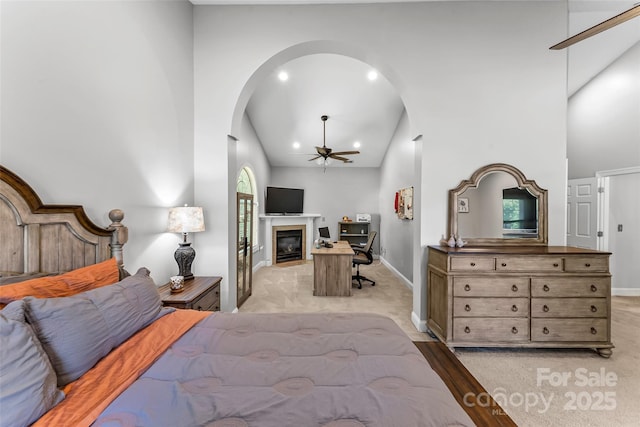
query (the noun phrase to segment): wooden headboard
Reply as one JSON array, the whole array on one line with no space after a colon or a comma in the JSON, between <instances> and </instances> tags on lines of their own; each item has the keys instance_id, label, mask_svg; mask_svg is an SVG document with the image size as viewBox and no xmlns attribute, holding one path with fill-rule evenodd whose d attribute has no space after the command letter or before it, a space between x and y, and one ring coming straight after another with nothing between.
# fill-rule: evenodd
<instances>
[{"instance_id":1,"label":"wooden headboard","mask_svg":"<svg viewBox=\"0 0 640 427\"><path fill-rule=\"evenodd\" d=\"M17 175L0 165L0 284L46 274L56 274L93 264L115 257L119 266L123 267L123 254L122 249L128 238L128 229L120 223L124 216L123 210L115 209L109 212L109 217L112 222L107 228L98 227L87 216L82 206L74 205L44 205L33 189Z\"/></svg>"}]
</instances>

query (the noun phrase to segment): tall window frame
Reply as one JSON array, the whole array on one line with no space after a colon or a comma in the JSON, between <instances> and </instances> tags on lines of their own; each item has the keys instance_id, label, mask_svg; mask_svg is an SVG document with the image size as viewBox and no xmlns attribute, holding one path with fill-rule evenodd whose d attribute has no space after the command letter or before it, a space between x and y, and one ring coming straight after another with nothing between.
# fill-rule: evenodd
<instances>
[{"instance_id":1,"label":"tall window frame","mask_svg":"<svg viewBox=\"0 0 640 427\"><path fill-rule=\"evenodd\" d=\"M260 237L258 233L258 219L259 207L255 175L249 166L245 166L240 170L237 181L236 192L239 192L253 195L253 219L252 217L253 231L252 229L254 243L252 249L255 253L260 244Z\"/></svg>"}]
</instances>

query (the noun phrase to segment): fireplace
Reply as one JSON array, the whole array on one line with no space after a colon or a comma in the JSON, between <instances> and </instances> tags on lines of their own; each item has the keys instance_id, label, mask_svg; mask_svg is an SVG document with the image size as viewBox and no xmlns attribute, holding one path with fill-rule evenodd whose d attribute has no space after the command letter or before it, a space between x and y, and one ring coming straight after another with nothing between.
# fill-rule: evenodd
<instances>
[{"instance_id":1,"label":"fireplace","mask_svg":"<svg viewBox=\"0 0 640 427\"><path fill-rule=\"evenodd\" d=\"M293 226L281 226L273 227L272 234L273 239L272 246L273 253L272 258L274 264L279 264L300 261L305 259L306 235L306 227L295 225Z\"/></svg>"},{"instance_id":2,"label":"fireplace","mask_svg":"<svg viewBox=\"0 0 640 427\"><path fill-rule=\"evenodd\" d=\"M318 214L284 215L267 215L261 214L259 217L262 223L264 231L264 252L265 258L264 262L266 266L276 265L276 252L277 246L275 234L277 230L283 230L300 229L304 230L302 237L302 261L291 261L291 263L313 260L311 253L313 237L315 232L315 226L314 221L322 215ZM287 264L279 264L282 266Z\"/></svg>"}]
</instances>

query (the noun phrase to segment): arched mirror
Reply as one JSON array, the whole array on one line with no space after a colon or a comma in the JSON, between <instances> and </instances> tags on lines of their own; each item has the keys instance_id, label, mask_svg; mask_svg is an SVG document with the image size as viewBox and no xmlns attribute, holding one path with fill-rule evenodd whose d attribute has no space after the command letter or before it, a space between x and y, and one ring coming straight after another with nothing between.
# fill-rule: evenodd
<instances>
[{"instance_id":1,"label":"arched mirror","mask_svg":"<svg viewBox=\"0 0 640 427\"><path fill-rule=\"evenodd\" d=\"M547 230L547 190L540 188L533 180L529 180L516 168L507 164L498 163L485 166L474 172L469 180L463 180L455 189L449 190L449 235L459 236L466 242L466 246L530 245L546 245L548 241Z\"/></svg>"}]
</instances>

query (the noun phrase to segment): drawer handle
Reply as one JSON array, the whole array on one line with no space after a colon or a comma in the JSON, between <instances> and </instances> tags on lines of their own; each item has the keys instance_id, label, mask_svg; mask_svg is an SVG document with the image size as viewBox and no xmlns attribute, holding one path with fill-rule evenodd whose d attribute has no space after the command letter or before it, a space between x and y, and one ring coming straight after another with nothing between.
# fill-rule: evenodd
<instances>
[{"instance_id":1,"label":"drawer handle","mask_svg":"<svg viewBox=\"0 0 640 427\"><path fill-rule=\"evenodd\" d=\"M597 287L596 286L592 284L590 288L592 292L596 292L597 291Z\"/></svg>"},{"instance_id":2,"label":"drawer handle","mask_svg":"<svg viewBox=\"0 0 640 427\"><path fill-rule=\"evenodd\" d=\"M544 327L542 331L544 335L545 334L548 335L549 333L549 329L546 327Z\"/></svg>"},{"instance_id":3,"label":"drawer handle","mask_svg":"<svg viewBox=\"0 0 640 427\"><path fill-rule=\"evenodd\" d=\"M513 287L511 288L513 292L517 292L518 290L517 284L516 286L515 284L511 286Z\"/></svg>"},{"instance_id":4,"label":"drawer handle","mask_svg":"<svg viewBox=\"0 0 640 427\"><path fill-rule=\"evenodd\" d=\"M508 265L505 263L501 263L502 268L503 267L506 267Z\"/></svg>"},{"instance_id":5,"label":"drawer handle","mask_svg":"<svg viewBox=\"0 0 640 427\"><path fill-rule=\"evenodd\" d=\"M557 267L560 265L557 263L553 263L553 267Z\"/></svg>"},{"instance_id":6,"label":"drawer handle","mask_svg":"<svg viewBox=\"0 0 640 427\"><path fill-rule=\"evenodd\" d=\"M592 327L591 328L591 334L595 334L593 335L597 334L597 332L596 328Z\"/></svg>"},{"instance_id":7,"label":"drawer handle","mask_svg":"<svg viewBox=\"0 0 640 427\"><path fill-rule=\"evenodd\" d=\"M467 284L464 286L464 290L466 291L470 291L470 289L471 289L469 284Z\"/></svg>"},{"instance_id":8,"label":"drawer handle","mask_svg":"<svg viewBox=\"0 0 640 427\"><path fill-rule=\"evenodd\" d=\"M549 310L549 307L546 305L543 306L543 311L546 312L550 311Z\"/></svg>"},{"instance_id":9,"label":"drawer handle","mask_svg":"<svg viewBox=\"0 0 640 427\"><path fill-rule=\"evenodd\" d=\"M513 334L517 334L518 333L518 329L516 327L512 327L512 332Z\"/></svg>"},{"instance_id":10,"label":"drawer handle","mask_svg":"<svg viewBox=\"0 0 640 427\"><path fill-rule=\"evenodd\" d=\"M470 305L466 304L465 307L465 311L469 312L470 310L471 312L471 308Z\"/></svg>"},{"instance_id":11,"label":"drawer handle","mask_svg":"<svg viewBox=\"0 0 640 427\"><path fill-rule=\"evenodd\" d=\"M470 265L470 266L475 267L476 265L476 263L475 262L471 262Z\"/></svg>"},{"instance_id":12,"label":"drawer handle","mask_svg":"<svg viewBox=\"0 0 640 427\"><path fill-rule=\"evenodd\" d=\"M550 290L549 286L545 284L543 287L543 291L546 292L548 292Z\"/></svg>"},{"instance_id":13,"label":"drawer handle","mask_svg":"<svg viewBox=\"0 0 640 427\"><path fill-rule=\"evenodd\" d=\"M591 267L591 264L589 263L585 263L585 267Z\"/></svg>"},{"instance_id":14,"label":"drawer handle","mask_svg":"<svg viewBox=\"0 0 640 427\"><path fill-rule=\"evenodd\" d=\"M512 309L513 312L517 312L518 311L518 307L514 304L511 309Z\"/></svg>"},{"instance_id":15,"label":"drawer handle","mask_svg":"<svg viewBox=\"0 0 640 427\"><path fill-rule=\"evenodd\" d=\"M597 307L593 305L591 305L591 311L595 313L596 311L597 313Z\"/></svg>"},{"instance_id":16,"label":"drawer handle","mask_svg":"<svg viewBox=\"0 0 640 427\"><path fill-rule=\"evenodd\" d=\"M466 333L470 333L470 329L467 325L464 329L465 334Z\"/></svg>"}]
</instances>

